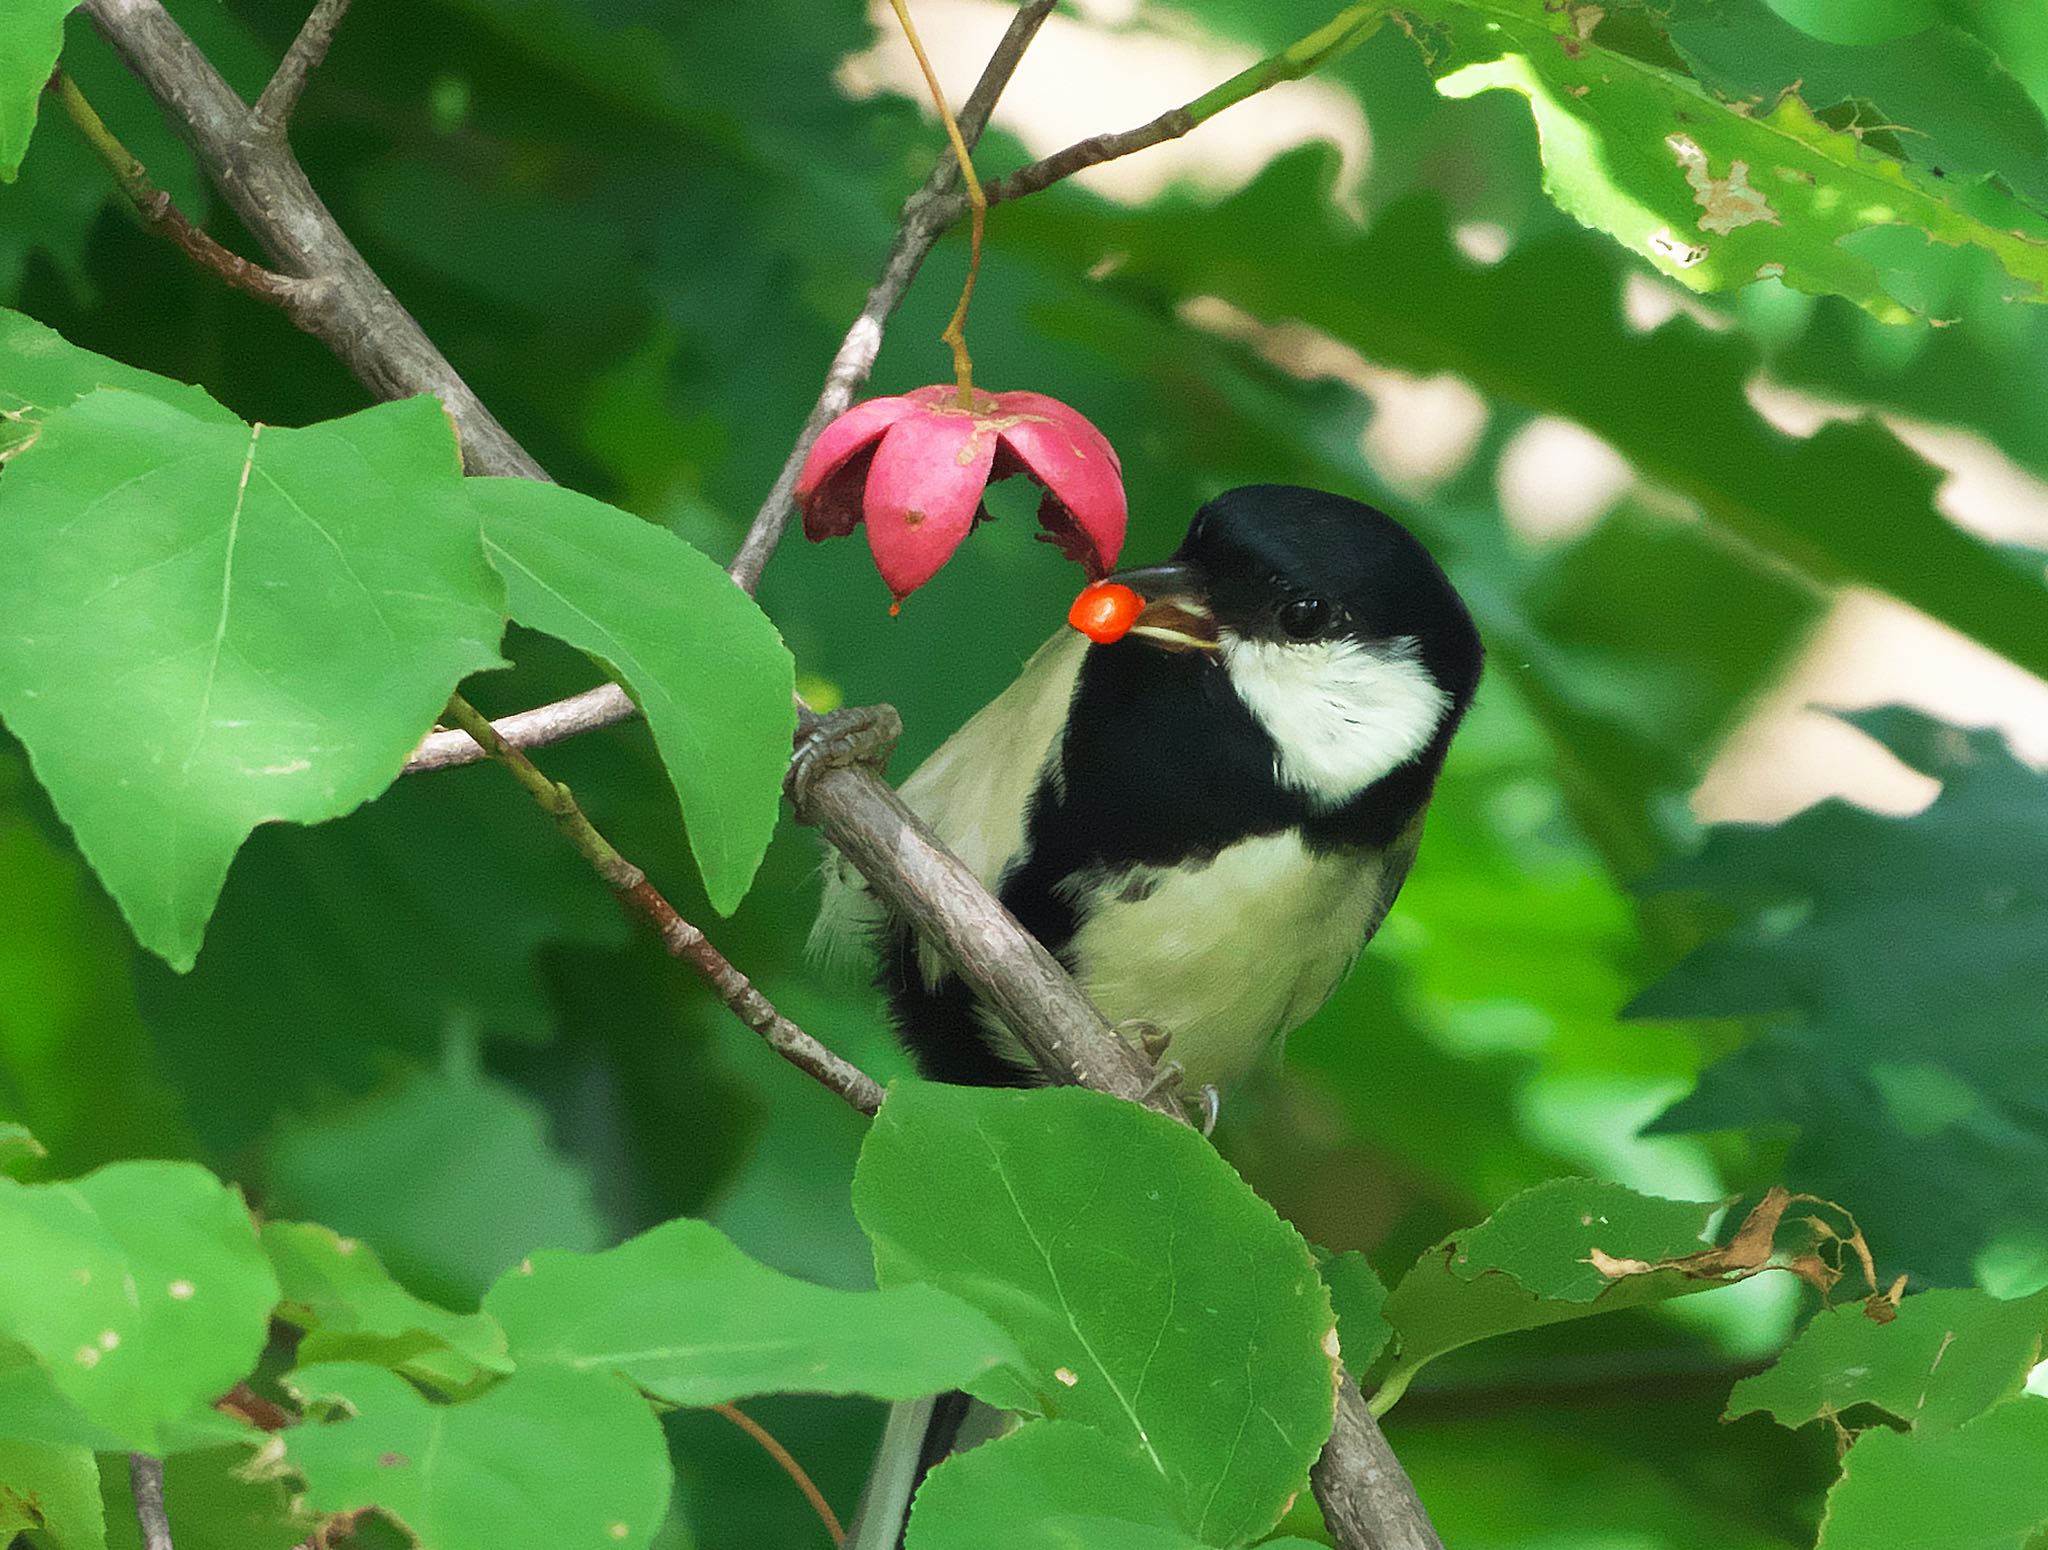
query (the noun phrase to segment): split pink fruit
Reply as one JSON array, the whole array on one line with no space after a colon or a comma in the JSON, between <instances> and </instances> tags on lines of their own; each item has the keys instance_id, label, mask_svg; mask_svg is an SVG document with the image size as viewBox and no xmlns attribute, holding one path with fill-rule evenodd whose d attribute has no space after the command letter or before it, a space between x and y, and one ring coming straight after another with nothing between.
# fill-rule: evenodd
<instances>
[{"instance_id":1,"label":"split pink fruit","mask_svg":"<svg viewBox=\"0 0 2048 1550\"><path fill-rule=\"evenodd\" d=\"M1126 502L1118 458L1106 438L1082 415L1055 399L1030 391L975 393L971 409L960 406L957 387L945 383L859 403L831 423L819 437L804 464L794 493L810 540L847 535L864 522L877 569L898 602L931 578L948 560L977 520L987 519L982 496L987 484L1021 473L1043 487L1038 516L1046 535L1095 579L1107 574L1120 552L1126 528Z\"/></svg>"}]
</instances>

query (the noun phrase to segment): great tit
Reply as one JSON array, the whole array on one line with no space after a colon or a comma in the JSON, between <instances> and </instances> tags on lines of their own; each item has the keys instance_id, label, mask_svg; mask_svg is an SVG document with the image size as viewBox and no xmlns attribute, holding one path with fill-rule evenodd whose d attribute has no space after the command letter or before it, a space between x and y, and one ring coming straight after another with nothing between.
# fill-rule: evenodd
<instances>
[{"instance_id":1,"label":"great tit","mask_svg":"<svg viewBox=\"0 0 2048 1550\"><path fill-rule=\"evenodd\" d=\"M1432 786L1481 675L1482 644L1461 598L1422 544L1385 512L1339 495L1289 485L1233 489L1203 505L1168 562L1114 575L1144 601L1126 636L1107 645L1064 630L902 785L902 798L1072 973L1114 1025L1158 1029L1189 1084L1226 1089L1327 1000L1385 917L1414 859ZM903 1038L929 1079L1008 1087L1042 1080L1017 1041L953 971L835 858L813 943L827 949L864 938L879 947L879 978Z\"/></svg>"}]
</instances>

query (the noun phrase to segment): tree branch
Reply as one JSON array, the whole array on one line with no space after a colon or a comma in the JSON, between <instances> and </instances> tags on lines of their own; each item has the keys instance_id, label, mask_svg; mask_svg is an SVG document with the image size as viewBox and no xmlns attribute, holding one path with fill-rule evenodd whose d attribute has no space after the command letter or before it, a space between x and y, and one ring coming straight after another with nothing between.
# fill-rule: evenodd
<instances>
[{"instance_id":1,"label":"tree branch","mask_svg":"<svg viewBox=\"0 0 2048 1550\"><path fill-rule=\"evenodd\" d=\"M152 95L220 192L283 273L321 286L310 304L294 313L294 321L328 345L378 398L391 399L431 392L441 398L459 430L465 465L470 472L547 479L545 471L499 424L340 230L281 137L261 135L249 108L156 0L84 0L82 9Z\"/></svg>"},{"instance_id":2,"label":"tree branch","mask_svg":"<svg viewBox=\"0 0 2048 1550\"><path fill-rule=\"evenodd\" d=\"M281 138L310 74L324 60L334 35L349 8L350 0L319 0L261 94L251 115L250 132L258 138Z\"/></svg>"},{"instance_id":3,"label":"tree branch","mask_svg":"<svg viewBox=\"0 0 2048 1550\"><path fill-rule=\"evenodd\" d=\"M248 226L284 271L332 281L336 296L314 332L383 398L437 391L462 430L466 466L473 472L547 477L542 469L488 413L340 231L284 145L250 140L250 112L155 0L83 0L87 14L145 84ZM871 769L857 767L825 770L810 784L810 806L830 841L847 855L886 901L943 945L970 984L1005 1016L1051 1072L1065 1068L1102 1089L1130 1097L1143 1059L1114 1033L1060 967L958 860L950 856ZM732 568L744 586L757 579L789 518L791 488L812 439L865 380L879 347L882 327L932 244L958 212L949 157L909 205L885 271L835 359L820 399ZM1311 1476L1329 1528L1348 1550L1442 1550L1421 1503L1349 1377L1338 1388L1336 1430ZM1049 4L1033 0L1007 34L1008 69L991 64L961 118L977 129ZM1283 55L1309 58L1308 45L1339 30L1343 37L1313 55L1316 64L1361 35L1363 7L1355 7ZM1263 67L1257 66L1188 107L1206 117ZM641 876L622 896L643 914L666 905ZM478 758L493 741L501 757L515 750L472 709ZM580 695L587 709L624 693ZM663 941L678 951L663 917Z\"/></svg>"},{"instance_id":4,"label":"tree branch","mask_svg":"<svg viewBox=\"0 0 2048 1550\"><path fill-rule=\"evenodd\" d=\"M143 1550L174 1550L164 1495L163 1463L159 1458L137 1452L129 1455L131 1489L135 1503Z\"/></svg>"},{"instance_id":5,"label":"tree branch","mask_svg":"<svg viewBox=\"0 0 2048 1550\"><path fill-rule=\"evenodd\" d=\"M776 1053L867 1115L878 1111L885 1093L878 1083L779 1013L763 994L660 894L639 868L624 857L592 824L567 786L548 777L519 749L508 745L481 713L458 694L450 702L447 714L495 760L505 766L566 835L615 895L654 926L668 952L691 967L744 1024L760 1036Z\"/></svg>"}]
</instances>

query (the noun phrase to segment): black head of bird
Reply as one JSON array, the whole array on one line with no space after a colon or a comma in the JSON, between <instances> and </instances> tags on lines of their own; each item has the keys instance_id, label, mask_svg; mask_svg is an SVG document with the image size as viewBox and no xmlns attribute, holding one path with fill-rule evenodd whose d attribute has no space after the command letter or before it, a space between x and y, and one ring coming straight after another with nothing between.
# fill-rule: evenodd
<instances>
[{"instance_id":1,"label":"black head of bird","mask_svg":"<svg viewBox=\"0 0 2048 1550\"><path fill-rule=\"evenodd\" d=\"M1384 918L1413 860L1435 776L1480 678L1482 647L1462 600L1424 547L1387 514L1341 495L1268 484L1230 491L1203 506L1169 560L1113 576L1143 600L1124 637L1105 645L1064 630L905 783L901 795L1070 970L1113 1023L1156 1027L1191 1083L1226 1087L1325 1002ZM880 933L881 977L901 1032L928 1077L1008 1086L1037 1080L1018 1043L945 965L840 867L830 867L818 938Z\"/></svg>"}]
</instances>

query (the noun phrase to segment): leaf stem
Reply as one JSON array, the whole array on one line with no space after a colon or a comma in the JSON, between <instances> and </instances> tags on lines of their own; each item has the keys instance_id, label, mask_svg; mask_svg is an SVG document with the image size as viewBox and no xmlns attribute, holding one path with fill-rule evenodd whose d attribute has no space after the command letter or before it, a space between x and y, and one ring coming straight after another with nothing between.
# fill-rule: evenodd
<instances>
[{"instance_id":1,"label":"leaf stem","mask_svg":"<svg viewBox=\"0 0 2048 1550\"><path fill-rule=\"evenodd\" d=\"M953 352L960 407L971 410L973 403L972 365L964 330L981 259L988 199L973 167L971 154L960 127L948 106L940 84L909 13L906 0L891 0L891 5L925 79L931 98L948 134L962 178L971 213L970 261L958 303L941 337Z\"/></svg>"},{"instance_id":2,"label":"leaf stem","mask_svg":"<svg viewBox=\"0 0 2048 1550\"><path fill-rule=\"evenodd\" d=\"M732 1404L720 1403L709 1407L749 1435L792 1479L823 1523L837 1548L845 1545L846 1537L843 1527L822 1493L795 1459L771 1433Z\"/></svg>"}]
</instances>

